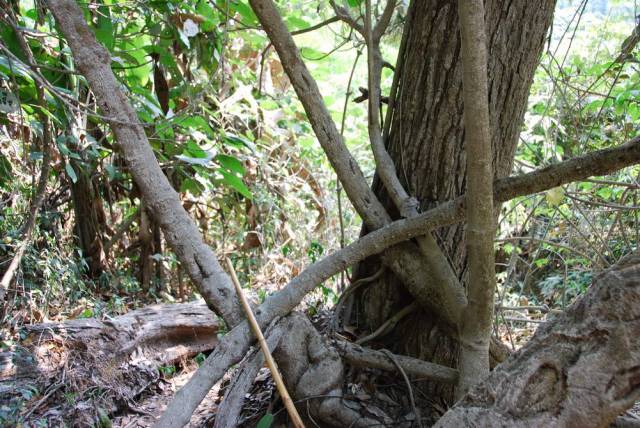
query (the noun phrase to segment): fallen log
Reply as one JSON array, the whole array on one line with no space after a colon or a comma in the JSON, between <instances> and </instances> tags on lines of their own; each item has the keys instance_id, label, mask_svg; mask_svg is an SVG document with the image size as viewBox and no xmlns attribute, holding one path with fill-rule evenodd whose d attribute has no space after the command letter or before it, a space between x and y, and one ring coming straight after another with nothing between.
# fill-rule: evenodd
<instances>
[{"instance_id":1,"label":"fallen log","mask_svg":"<svg viewBox=\"0 0 640 428\"><path fill-rule=\"evenodd\" d=\"M133 399L159 379L159 368L176 363L214 348L218 341L217 334L221 324L205 303L196 302L177 304L148 306L111 319L101 320L91 318L70 320L62 323L47 323L24 326L21 345L0 353L0 402L13 404L19 411L23 423L30 418L45 419L52 426L64 421L74 421L75 425L93 424L99 416L95 408L107 414L132 406ZM34 391L33 395L25 399L24 391ZM93 394L97 389L102 393Z\"/></svg>"}]
</instances>

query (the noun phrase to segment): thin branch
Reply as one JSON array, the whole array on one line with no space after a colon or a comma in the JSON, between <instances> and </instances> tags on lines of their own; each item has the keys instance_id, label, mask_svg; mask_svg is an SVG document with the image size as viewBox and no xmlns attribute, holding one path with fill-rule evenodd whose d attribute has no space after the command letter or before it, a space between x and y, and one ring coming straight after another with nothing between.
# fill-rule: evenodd
<instances>
[{"instance_id":1,"label":"thin branch","mask_svg":"<svg viewBox=\"0 0 640 428\"><path fill-rule=\"evenodd\" d=\"M397 0L387 0L384 10L378 21L375 25L372 36L374 41L379 42L387 29L390 23L394 11L396 6Z\"/></svg>"},{"instance_id":2,"label":"thin branch","mask_svg":"<svg viewBox=\"0 0 640 428\"><path fill-rule=\"evenodd\" d=\"M391 371L395 370L394 365L390 363L388 357L384 355L382 351L373 350L344 340L337 340L333 343L338 352L345 361L357 367L368 367ZM458 376L458 371L455 369L424 361L406 356L398 355L394 355L395 359L407 374L418 378L431 380L444 383L456 383Z\"/></svg>"},{"instance_id":3,"label":"thin branch","mask_svg":"<svg viewBox=\"0 0 640 428\"><path fill-rule=\"evenodd\" d=\"M356 31L362 35L364 35L365 31L364 27L355 20L351 15L348 9L337 5L334 0L330 0L329 2L338 18L346 23Z\"/></svg>"},{"instance_id":4,"label":"thin branch","mask_svg":"<svg viewBox=\"0 0 640 428\"><path fill-rule=\"evenodd\" d=\"M414 397L413 390L411 383L405 371L399 362L396 356L386 349L382 349L380 352L384 353L393 363L401 374L406 385L408 389L409 396L409 400L417 422L418 428L423 428L420 412L416 406Z\"/></svg>"},{"instance_id":5,"label":"thin branch","mask_svg":"<svg viewBox=\"0 0 640 428\"><path fill-rule=\"evenodd\" d=\"M304 425L288 392L281 375L260 327L257 322L249 303L244 294L232 264L229 258L224 258L235 288L252 331L258 342L277 389L291 419L295 428L304 428Z\"/></svg>"}]
</instances>

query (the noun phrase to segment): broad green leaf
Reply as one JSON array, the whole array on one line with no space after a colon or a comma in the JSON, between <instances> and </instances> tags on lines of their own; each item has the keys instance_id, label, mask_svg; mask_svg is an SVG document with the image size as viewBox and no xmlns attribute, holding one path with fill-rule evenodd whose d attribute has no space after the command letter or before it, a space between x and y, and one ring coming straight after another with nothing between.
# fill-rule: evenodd
<instances>
[{"instance_id":1,"label":"broad green leaf","mask_svg":"<svg viewBox=\"0 0 640 428\"><path fill-rule=\"evenodd\" d=\"M206 119L201 116L189 116L182 118L182 117L177 119L176 122L180 127L187 128L197 130L206 134L209 138L213 138L216 135Z\"/></svg>"},{"instance_id":2,"label":"broad green leaf","mask_svg":"<svg viewBox=\"0 0 640 428\"><path fill-rule=\"evenodd\" d=\"M250 191L246 186L242 180L242 179L235 175L228 172L224 168L219 168L218 171L222 176L222 182L228 185L237 191L248 199L252 199L252 195Z\"/></svg>"},{"instance_id":3,"label":"broad green leaf","mask_svg":"<svg viewBox=\"0 0 640 428\"><path fill-rule=\"evenodd\" d=\"M32 78L28 69L22 65L13 61L9 60L6 56L0 54L0 70L5 72L8 75L14 74L13 75L22 77L26 79L30 82L33 82L33 78Z\"/></svg>"},{"instance_id":4,"label":"broad green leaf","mask_svg":"<svg viewBox=\"0 0 640 428\"><path fill-rule=\"evenodd\" d=\"M0 153L0 187L6 188L12 177L12 167L10 162L5 156Z\"/></svg>"},{"instance_id":5,"label":"broad green leaf","mask_svg":"<svg viewBox=\"0 0 640 428\"><path fill-rule=\"evenodd\" d=\"M234 134L226 133L223 138L224 142L235 147L240 148L245 147L251 150L251 151L255 151L255 148L253 144L245 138Z\"/></svg>"},{"instance_id":6,"label":"broad green leaf","mask_svg":"<svg viewBox=\"0 0 640 428\"><path fill-rule=\"evenodd\" d=\"M76 183L78 179L76 173L70 162L66 162L65 165L65 169L69 177L74 184Z\"/></svg>"},{"instance_id":7,"label":"broad green leaf","mask_svg":"<svg viewBox=\"0 0 640 428\"><path fill-rule=\"evenodd\" d=\"M296 30L303 29L307 28L311 26L307 21L298 16L292 15L288 17L287 16L286 21L290 30Z\"/></svg>"},{"instance_id":8,"label":"broad green leaf","mask_svg":"<svg viewBox=\"0 0 640 428\"><path fill-rule=\"evenodd\" d=\"M204 186L200 182L193 178L186 178L181 184L180 191L184 193L188 191L195 196L199 196L204 190Z\"/></svg>"},{"instance_id":9,"label":"broad green leaf","mask_svg":"<svg viewBox=\"0 0 640 428\"><path fill-rule=\"evenodd\" d=\"M110 52L113 51L115 39L114 36L114 25L111 17L110 8L103 6L99 6L96 13L97 17L95 29L95 34L98 41L104 45Z\"/></svg>"},{"instance_id":10,"label":"broad green leaf","mask_svg":"<svg viewBox=\"0 0 640 428\"><path fill-rule=\"evenodd\" d=\"M228 6L230 12L236 12L240 15L242 23L246 25L252 26L258 23L257 17L249 5L246 0L217 0L218 5L222 11L226 11Z\"/></svg>"},{"instance_id":11,"label":"broad green leaf","mask_svg":"<svg viewBox=\"0 0 640 428\"><path fill-rule=\"evenodd\" d=\"M240 176L244 175L245 171L241 161L234 157L228 155L220 154L215 157L216 162L229 171L235 173Z\"/></svg>"}]
</instances>

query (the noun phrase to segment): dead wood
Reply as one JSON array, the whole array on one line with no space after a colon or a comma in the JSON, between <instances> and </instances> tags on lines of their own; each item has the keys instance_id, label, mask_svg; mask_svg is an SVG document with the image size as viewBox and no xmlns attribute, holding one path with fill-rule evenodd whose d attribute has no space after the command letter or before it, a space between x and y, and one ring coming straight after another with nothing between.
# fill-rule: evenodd
<instances>
[{"instance_id":1,"label":"dead wood","mask_svg":"<svg viewBox=\"0 0 640 428\"><path fill-rule=\"evenodd\" d=\"M394 372L398 369L384 352L363 347L353 343L341 340L335 342L335 346L342 358L347 362L358 367L370 367ZM426 379L449 383L455 383L458 378L458 370L424 361L414 358L400 355L396 355L395 358L407 375L422 379Z\"/></svg>"},{"instance_id":2,"label":"dead wood","mask_svg":"<svg viewBox=\"0 0 640 428\"><path fill-rule=\"evenodd\" d=\"M0 353L0 401L7 402L16 401L25 390L39 391L32 400L26 403L23 415L33 410L32 415L46 418L48 412L54 419L48 421L54 424L61 420L72 420L80 424L93 422L93 412L82 412L87 409L100 408L109 413L131 406L134 398L158 380L160 366L173 364L215 347L220 323L204 303L184 303L180 304L148 306L108 320L79 319L58 323L43 323L24 327L25 338L19 347ZM45 392L55 386L58 390L42 401ZM65 400L71 394L75 397L73 401ZM90 393L97 390L103 392L98 395ZM38 409L32 409L37 403Z\"/></svg>"}]
</instances>

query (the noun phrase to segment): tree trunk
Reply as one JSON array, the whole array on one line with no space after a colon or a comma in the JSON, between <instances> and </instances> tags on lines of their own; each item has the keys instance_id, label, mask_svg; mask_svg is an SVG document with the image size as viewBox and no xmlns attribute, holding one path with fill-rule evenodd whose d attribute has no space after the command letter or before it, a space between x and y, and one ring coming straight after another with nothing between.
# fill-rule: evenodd
<instances>
[{"instance_id":1,"label":"tree trunk","mask_svg":"<svg viewBox=\"0 0 640 428\"><path fill-rule=\"evenodd\" d=\"M75 227L79 245L82 251L82 256L88 267L88 275L92 278L98 278L105 268L105 258L103 250L102 233L106 219L99 190L93 179L91 170L80 162L70 161L77 177L76 181L71 183L71 190L76 226Z\"/></svg>"},{"instance_id":2,"label":"tree trunk","mask_svg":"<svg viewBox=\"0 0 640 428\"><path fill-rule=\"evenodd\" d=\"M462 71L460 57L460 42L456 1L423 0L413 2L405 26L405 46L398 59L397 69L401 69L387 148L396 166L400 180L411 195L417 198L423 211L464 193L466 187L462 87ZM535 2L487 0L486 15L488 53L489 96L494 174L498 179L510 173L521 124L526 108L529 89L539 60L555 6L555 0ZM424 310L417 310L405 317L389 335L378 339L394 351L452 367L456 366L458 352L455 340L447 336L438 321ZM413 298L399 286L399 280L388 271L378 280L356 295L356 314L359 327L367 332L374 331L389 318L412 302ZM466 260L463 225L439 229L434 235L463 284L466 278ZM379 257L372 257L360 265L355 276L360 279L374 274L381 266ZM399 216L377 177L373 185L374 191L394 218ZM450 402L453 396L451 386L434 384L426 386L430 394L435 394Z\"/></svg>"}]
</instances>

